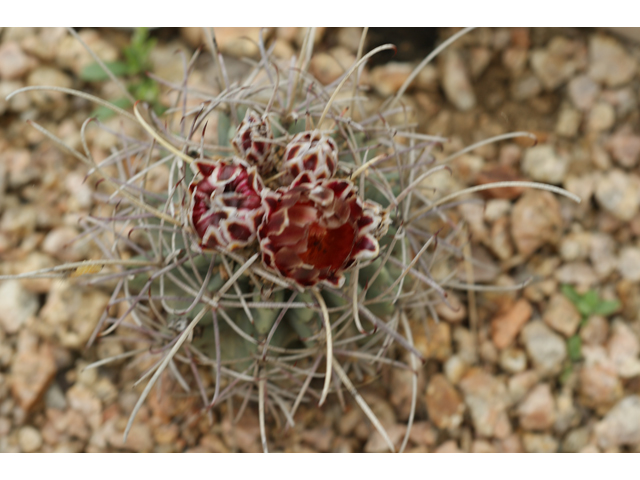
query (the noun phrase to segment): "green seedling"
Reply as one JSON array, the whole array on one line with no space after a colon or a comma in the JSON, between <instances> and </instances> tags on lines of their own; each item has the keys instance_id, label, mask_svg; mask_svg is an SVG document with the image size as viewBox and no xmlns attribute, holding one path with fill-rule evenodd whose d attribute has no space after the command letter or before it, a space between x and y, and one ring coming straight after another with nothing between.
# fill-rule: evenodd
<instances>
[{"instance_id":1,"label":"green seedling","mask_svg":"<svg viewBox=\"0 0 640 480\"><path fill-rule=\"evenodd\" d=\"M564 284L561 288L562 293L573 303L579 312L582 318L579 329L585 325L588 318L592 315L610 316L620 308L620 303L618 299L611 300L607 300L600 298L597 292L592 289L583 294L579 294L574 287ZM567 346L569 357L572 362L577 362L582 358L581 347L581 339L578 332L567 340Z\"/></svg>"},{"instance_id":2,"label":"green seedling","mask_svg":"<svg viewBox=\"0 0 640 480\"><path fill-rule=\"evenodd\" d=\"M164 108L159 101L160 90L158 84L145 74L152 66L150 55L157 42L155 38L149 38L149 29L145 27L137 27L132 36L130 45L123 48L124 61L105 62L105 66L117 77L124 79L128 90L134 98L149 103L157 114L163 113ZM88 82L99 82L109 80L109 75L97 62L84 67L80 75L81 79ZM91 114L101 120L105 120L114 115L114 111L105 107L99 107ZM117 106L124 109L130 108L132 104L129 98L123 97L111 101Z\"/></svg>"}]
</instances>

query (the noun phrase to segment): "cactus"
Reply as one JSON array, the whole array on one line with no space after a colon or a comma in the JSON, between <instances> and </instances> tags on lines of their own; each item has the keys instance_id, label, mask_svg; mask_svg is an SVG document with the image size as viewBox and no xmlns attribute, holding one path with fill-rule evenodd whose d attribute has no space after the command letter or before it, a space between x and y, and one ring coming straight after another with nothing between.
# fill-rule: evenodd
<instances>
[{"instance_id":1,"label":"cactus","mask_svg":"<svg viewBox=\"0 0 640 480\"><path fill-rule=\"evenodd\" d=\"M263 447L268 450L265 431L265 404L269 402L291 422L302 401L323 404L328 395L343 387L350 392L394 452L397 448L355 387L358 376L387 363L416 373L421 354L413 345L408 313L414 306L446 301L447 278L431 276L430 265L444 261L452 272L456 262L454 239L438 239L429 222L452 200L465 193L489 187L485 185L433 200L416 192L422 181L447 165L432 166L431 148L445 139L417 133L411 114L400 103L401 96L417 73L434 55L424 60L400 91L379 107L370 106L359 83L359 69L374 54L394 47L386 44L362 56L332 84L323 86L307 72L313 41L313 29L308 30L296 64L277 62L261 44L262 57L243 83L229 83L214 40L209 43L218 67L219 94L211 96L173 84L180 97L159 119L140 102L133 106L133 114L85 93L66 89L57 90L87 98L142 126L149 134L136 139L122 137L123 148L97 163L84 143L84 153L73 149L34 123L37 127L100 177L114 211L108 218L96 219L90 235L103 246L105 258L83 264L105 266L91 281L113 285L112 305L125 301L129 308L115 319L106 310L90 342L122 328L132 328L151 343L157 362L127 425L125 436L150 390L162 374L176 375L172 361L197 377L207 368L215 379L212 393L200 388L204 411L234 395L258 401ZM147 181L154 168L169 171L165 191L152 191ZM392 343L410 352L408 366L392 357ZM218 144L205 143L206 122L217 126ZM506 182L496 186L525 185L548 188L528 182ZM79 265L70 264L52 272L75 271ZM439 47L438 52L460 37L464 30ZM88 128L96 128L88 119L82 127L83 138ZM196 108L187 108L187 99L201 102ZM495 140L530 134L516 133ZM410 427L399 449L406 445ZM413 381L414 408L417 388Z\"/></svg>"}]
</instances>

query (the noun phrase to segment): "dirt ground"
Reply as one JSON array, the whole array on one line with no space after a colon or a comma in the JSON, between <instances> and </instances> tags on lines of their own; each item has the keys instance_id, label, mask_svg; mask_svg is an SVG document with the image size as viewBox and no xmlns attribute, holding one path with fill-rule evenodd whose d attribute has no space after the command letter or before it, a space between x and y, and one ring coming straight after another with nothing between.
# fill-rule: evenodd
<instances>
[{"instance_id":1,"label":"dirt ground","mask_svg":"<svg viewBox=\"0 0 640 480\"><path fill-rule=\"evenodd\" d=\"M449 137L437 154L440 158L487 138L518 131L532 132L537 139L509 139L475 148L452 162L452 174L436 178L433 187L445 191L502 180L529 180L559 186L582 198L580 204L547 192L513 187L475 195L487 203L462 203L451 212L453 218L468 225L473 253L483 266L472 273L482 285L525 286L508 292L455 290L449 293L460 309L437 308L441 319L415 340L427 361L419 372L416 416L406 451L417 452L640 452L640 433L640 45L639 30L532 28L479 28L461 38L424 69L402 102L418 111L421 132ZM87 351L84 346L110 297L108 291L79 286L72 278L0 281L0 452L261 452L257 407L252 406L234 423L238 405L225 404L203 417L198 395L186 394L169 378L153 391L138 415L126 445L121 442L127 419L144 385L133 386L145 368L121 362L91 370L82 369L92 362L124 351L120 342L102 342ZM96 246L69 242L79 233L78 220L96 211L98 200L84 180L86 168L26 122L33 119L74 147L81 148L79 129L94 108L88 101L56 92L33 91L5 100L7 94L26 85L51 85L88 91L107 99L118 98L113 83L81 81L80 71L94 61L65 29L1 29L0 37L0 275L17 274L100 255ZM272 452L386 452L386 444L354 402L346 397L345 408L333 395L324 407L302 406L295 416L296 427L286 429L274 416L268 416L268 441ZM369 49L388 40L398 45L398 54L375 62L362 73L372 96L382 99L395 92L433 46L455 33L455 29L372 30ZM361 392L397 446L405 435L411 395L411 373L391 368ZM311 71L325 85L339 77L355 57L361 28L318 29ZM158 42L150 57L155 75L174 81L180 80L183 60L176 50L190 55L205 40L200 29L154 29ZM231 77L243 69L233 58L257 56L256 45L242 37L257 39L258 29L216 29L220 51L229 58ZM80 36L105 61L122 59L131 31L79 29ZM266 32L276 54L284 59L298 50L302 30L286 27ZM104 157L114 145L111 138L93 132L89 137L91 151ZM211 80L211 62L201 61L192 80L205 88ZM118 129L117 117L104 122ZM169 101L161 90L159 103Z\"/></svg>"}]
</instances>

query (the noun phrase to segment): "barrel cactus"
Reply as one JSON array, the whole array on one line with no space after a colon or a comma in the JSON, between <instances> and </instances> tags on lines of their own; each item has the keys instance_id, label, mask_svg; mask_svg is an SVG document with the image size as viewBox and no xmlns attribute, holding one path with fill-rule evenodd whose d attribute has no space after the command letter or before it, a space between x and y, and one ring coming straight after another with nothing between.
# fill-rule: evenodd
<instances>
[{"instance_id":1,"label":"barrel cactus","mask_svg":"<svg viewBox=\"0 0 640 480\"><path fill-rule=\"evenodd\" d=\"M241 83L229 83L222 58L211 40L220 92L210 95L184 87L187 83L172 85L177 95L174 105L160 119L138 102L131 113L85 93L61 88L56 89L96 101L144 128L149 135L122 138L122 147L101 161L94 160L89 149L79 152L43 130L101 178L113 214L94 219L90 235L103 246L104 259L82 264L105 267L91 279L112 287L111 305L127 304L120 316L103 315L90 342L95 342L121 328L133 329L151 345L144 353L154 359L145 388L132 413L125 435L148 394L161 375L194 375L191 383L202 398L203 412L232 397L258 402L263 448L267 450L265 411L267 404L291 423L301 402L323 404L328 395L344 389L351 393L393 451L405 448L410 428L400 445L395 446L355 386L364 379L376 377L380 365L391 365L417 373L422 356L412 343L411 308L447 301L444 286L451 276L432 275L430 267L437 261L455 269L457 248L451 238L438 240L431 221L460 193L432 200L418 192L422 181L447 166L435 164L431 151L443 138L418 133L414 119L400 101L407 86L433 55L424 60L399 91L382 105L368 102L359 77L360 69L372 55L394 47L386 44L362 56L333 83L323 86L307 71L313 48L313 31L308 30L296 62L281 62L261 47L262 57ZM157 171L167 175L163 191L152 188L147 179ZM393 357L394 344L410 353L399 360ZM215 127L218 141L212 144L203 129ZM53 272L76 272L80 265L69 264ZM90 120L84 123L81 134L101 124ZM418 389L413 381L412 423ZM464 30L439 47L438 52L459 37ZM211 385L202 384L204 376L213 380Z\"/></svg>"}]
</instances>

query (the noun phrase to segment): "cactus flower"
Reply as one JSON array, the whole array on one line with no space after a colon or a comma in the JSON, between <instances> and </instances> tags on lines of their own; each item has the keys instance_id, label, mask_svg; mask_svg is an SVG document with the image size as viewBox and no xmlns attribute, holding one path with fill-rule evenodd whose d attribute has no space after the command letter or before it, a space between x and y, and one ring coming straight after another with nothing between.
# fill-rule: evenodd
<instances>
[{"instance_id":1,"label":"cactus flower","mask_svg":"<svg viewBox=\"0 0 640 480\"><path fill-rule=\"evenodd\" d=\"M256 166L258 170L261 174L266 174L273 169L275 162L275 148L272 142L274 137L268 122L266 119L262 118L254 111L250 109L246 112L244 120L239 125L233 138L231 139L231 143L240 157L246 160L249 165Z\"/></svg>"},{"instance_id":2,"label":"cactus flower","mask_svg":"<svg viewBox=\"0 0 640 480\"><path fill-rule=\"evenodd\" d=\"M235 157L214 163L196 162L199 173L190 184L191 200L189 211L189 218L192 226L200 238L202 247L207 248L223 247L231 250L248 246L256 239L256 231L263 219L264 211L262 204L261 193L264 187L255 167L250 166L239 158Z\"/></svg>"},{"instance_id":3,"label":"cactus flower","mask_svg":"<svg viewBox=\"0 0 640 480\"><path fill-rule=\"evenodd\" d=\"M310 131L302 132L294 136L287 146L284 153L283 160L284 167L288 174L288 178L286 180L290 181L296 178L303 172L310 172L316 180L332 178L337 169L338 159L338 149L335 141L328 136L316 130Z\"/></svg>"},{"instance_id":4,"label":"cactus flower","mask_svg":"<svg viewBox=\"0 0 640 480\"><path fill-rule=\"evenodd\" d=\"M358 261L372 259L380 253L378 240L388 229L388 214L377 204L363 200L357 195L354 185L348 180L329 179L313 180L308 173L302 173L289 188L281 188L276 191L265 190L263 194L265 210L264 220L258 231L263 261L266 266L293 280L302 287L309 287L321 282L334 287L341 287L344 282L344 272Z\"/></svg>"}]
</instances>

